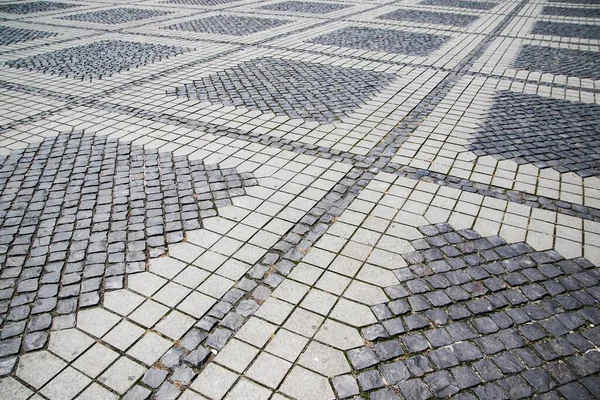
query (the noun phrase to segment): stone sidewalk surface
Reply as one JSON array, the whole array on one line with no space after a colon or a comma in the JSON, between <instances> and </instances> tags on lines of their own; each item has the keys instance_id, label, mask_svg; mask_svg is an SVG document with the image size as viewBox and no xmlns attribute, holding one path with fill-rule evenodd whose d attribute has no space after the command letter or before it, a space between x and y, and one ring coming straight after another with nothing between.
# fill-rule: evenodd
<instances>
[{"instance_id":1,"label":"stone sidewalk surface","mask_svg":"<svg viewBox=\"0 0 600 400\"><path fill-rule=\"evenodd\" d=\"M0 0L0 399L44 399L325 400L334 399L600 399L600 1L591 0Z\"/></svg>"}]
</instances>

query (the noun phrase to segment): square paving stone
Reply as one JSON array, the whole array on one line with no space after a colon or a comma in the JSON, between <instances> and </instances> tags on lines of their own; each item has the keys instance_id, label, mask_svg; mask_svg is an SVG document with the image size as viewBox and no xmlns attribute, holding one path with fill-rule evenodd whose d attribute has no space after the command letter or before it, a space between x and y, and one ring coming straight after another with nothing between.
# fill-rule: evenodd
<instances>
[{"instance_id":1,"label":"square paving stone","mask_svg":"<svg viewBox=\"0 0 600 400\"><path fill-rule=\"evenodd\" d=\"M61 371L66 365L66 363L55 356L46 351L41 351L32 353L25 354L20 357L16 371L16 376L35 388L39 389Z\"/></svg>"},{"instance_id":2,"label":"square paving stone","mask_svg":"<svg viewBox=\"0 0 600 400\"><path fill-rule=\"evenodd\" d=\"M127 358L122 356L103 373L99 379L100 382L121 394L123 394L143 375L146 370L143 366Z\"/></svg>"},{"instance_id":3,"label":"square paving stone","mask_svg":"<svg viewBox=\"0 0 600 400\"><path fill-rule=\"evenodd\" d=\"M92 381L90 379L73 368L68 367L41 389L41 393L51 399L72 399L84 388Z\"/></svg>"},{"instance_id":4,"label":"square paving stone","mask_svg":"<svg viewBox=\"0 0 600 400\"><path fill-rule=\"evenodd\" d=\"M76 360L72 365L72 366L93 378L97 376L116 359L119 357L119 354L100 343L96 343Z\"/></svg>"},{"instance_id":5,"label":"square paving stone","mask_svg":"<svg viewBox=\"0 0 600 400\"><path fill-rule=\"evenodd\" d=\"M263 352L259 355L246 374L250 378L262 384L271 388L276 389L290 369L292 365L291 363L282 359Z\"/></svg>"}]
</instances>

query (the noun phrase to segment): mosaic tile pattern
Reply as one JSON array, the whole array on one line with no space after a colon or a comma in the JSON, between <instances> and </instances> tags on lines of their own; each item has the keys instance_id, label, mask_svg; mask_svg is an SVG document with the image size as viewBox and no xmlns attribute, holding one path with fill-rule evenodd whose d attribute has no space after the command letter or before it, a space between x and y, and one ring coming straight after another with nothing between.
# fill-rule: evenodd
<instances>
[{"instance_id":1,"label":"mosaic tile pattern","mask_svg":"<svg viewBox=\"0 0 600 400\"><path fill-rule=\"evenodd\" d=\"M539 73L546 67L586 76L596 75L596 45L579 39L539 40L520 54L524 30L538 22L542 2L499 2L495 12L474 8L491 3L446 1L433 8L415 2L329 1L292 1L303 15L278 16L256 8L276 1L162 0L156 10L177 12L160 21L140 20L125 29L76 28L59 17L76 13L70 8L43 18L59 36L1 50L5 64L2 78L0 144L0 397L14 399L299 399L540 399L575 400L600 398L600 232L599 103L596 81ZM257 28L256 21L293 19L293 23L257 32L249 46L163 29L182 20L208 20L213 5L238 19L211 19L210 30L245 35ZM400 24L379 17L396 9L428 27L389 29ZM80 14L113 9L113 20L129 18L123 4L89 4ZM466 31L462 14L481 14L474 33ZM590 29L561 26L562 34L590 35ZM370 29L336 31L354 21ZM556 54L552 46L589 52ZM394 51L423 53L427 58L399 56ZM312 38L331 42L331 48L305 42ZM513 58L534 70L511 68ZM126 69L154 62L152 66L123 73ZM594 25L571 18L568 25ZM360 49L382 49L375 56Z\"/></svg>"},{"instance_id":2,"label":"mosaic tile pattern","mask_svg":"<svg viewBox=\"0 0 600 400\"><path fill-rule=\"evenodd\" d=\"M418 3L422 5L445 7L470 9L475 10L489 10L497 6L500 3L485 2L462 0L425 0Z\"/></svg>"},{"instance_id":3,"label":"mosaic tile pattern","mask_svg":"<svg viewBox=\"0 0 600 400\"><path fill-rule=\"evenodd\" d=\"M163 3L176 4L188 5L209 6L215 6L232 3L241 0L168 0Z\"/></svg>"},{"instance_id":4,"label":"mosaic tile pattern","mask_svg":"<svg viewBox=\"0 0 600 400\"><path fill-rule=\"evenodd\" d=\"M33 2L25 2L6 4L0 4L0 13L19 14L26 14L59 10L71 8L80 6L76 4L45 1Z\"/></svg>"},{"instance_id":5,"label":"mosaic tile pattern","mask_svg":"<svg viewBox=\"0 0 600 400\"><path fill-rule=\"evenodd\" d=\"M0 357L37 349L45 344L53 315L74 317L76 309L98 305L102 288L121 288L125 274L145 271L147 257L157 257L164 254L166 244L184 241L184 231L201 228L201 218L216 215L216 205L229 204L232 197L244 195L246 186L253 185L255 181L252 176L238 174L235 169L225 169L165 153L82 133L72 133L56 137L13 153L2 161L0 168L0 259L3 266L0 319L4 322L2 340ZM34 322L26 326L25 321L29 316Z\"/></svg>"},{"instance_id":6,"label":"mosaic tile pattern","mask_svg":"<svg viewBox=\"0 0 600 400\"><path fill-rule=\"evenodd\" d=\"M18 43L26 42L37 39L44 38L53 37L59 35L55 32L50 32L20 28L16 28L4 26L0 26L0 46L3 46Z\"/></svg>"},{"instance_id":7,"label":"mosaic tile pattern","mask_svg":"<svg viewBox=\"0 0 600 400\"><path fill-rule=\"evenodd\" d=\"M567 37L600 40L600 25L589 25L566 23L560 23L541 21L537 21L531 32L532 34L545 35L549 35Z\"/></svg>"},{"instance_id":8,"label":"mosaic tile pattern","mask_svg":"<svg viewBox=\"0 0 600 400\"><path fill-rule=\"evenodd\" d=\"M166 15L171 12L145 9L121 8L116 8L114 9L104 10L81 14L71 15L63 17L60 17L60 19L84 22L107 24L119 24Z\"/></svg>"},{"instance_id":9,"label":"mosaic tile pattern","mask_svg":"<svg viewBox=\"0 0 600 400\"><path fill-rule=\"evenodd\" d=\"M281 20L269 18L264 18L246 17L234 15L217 15L200 19L187 21L167 26L163 29L168 29L182 31L191 31L200 33L204 33L220 35L245 36L269 29L284 25L291 22L287 20Z\"/></svg>"},{"instance_id":10,"label":"mosaic tile pattern","mask_svg":"<svg viewBox=\"0 0 600 400\"><path fill-rule=\"evenodd\" d=\"M133 42L118 40L105 40L92 43L9 61L5 64L9 67L82 79L100 79L131 68L135 68L183 53L184 49L172 46Z\"/></svg>"},{"instance_id":11,"label":"mosaic tile pattern","mask_svg":"<svg viewBox=\"0 0 600 400\"><path fill-rule=\"evenodd\" d=\"M512 65L515 69L521 69L546 73L592 79L600 79L600 65L598 62L599 52L569 49L530 45L524 45Z\"/></svg>"},{"instance_id":12,"label":"mosaic tile pattern","mask_svg":"<svg viewBox=\"0 0 600 400\"><path fill-rule=\"evenodd\" d=\"M380 323L364 327L362 331L371 344L346 351L358 381L351 375L335 378L332 383L338 394L358 394L358 390L396 399L393 387L397 387L405 398L442 398L469 391L481 398L495 397L512 398L533 396L535 392L548 392L564 383L563 371L556 361L559 353L566 350L569 359L562 365L571 371L570 380L588 378L591 386L598 380L594 375L599 369L600 354L587 352L598 345L598 337L588 324L596 324L600 316L594 306L594 297L585 289L598 287L599 278L593 264L583 258L567 260L554 251L537 252L525 243L508 244L499 236L483 237L473 230L455 230L448 223L419 227L424 237L410 242L418 251L404 255L408 266L393 271L401 283L384 288L393 301L373 307Z\"/></svg>"},{"instance_id":13,"label":"mosaic tile pattern","mask_svg":"<svg viewBox=\"0 0 600 400\"><path fill-rule=\"evenodd\" d=\"M468 26L480 18L477 16L465 14L449 13L431 11L409 10L399 10L382 15L377 18L398 21L408 21L412 22L436 24L456 26L464 27Z\"/></svg>"},{"instance_id":14,"label":"mosaic tile pattern","mask_svg":"<svg viewBox=\"0 0 600 400\"><path fill-rule=\"evenodd\" d=\"M542 9L541 15L565 16L566 17L592 18L600 18L600 9L588 8L571 8L563 7L547 6Z\"/></svg>"},{"instance_id":15,"label":"mosaic tile pattern","mask_svg":"<svg viewBox=\"0 0 600 400\"><path fill-rule=\"evenodd\" d=\"M413 55L418 56L426 56L437 50L447 42L451 38L446 36L429 34L418 33L386 29L380 29L364 27L348 27L308 40L308 42L324 45L329 45L373 51L381 51L389 53Z\"/></svg>"},{"instance_id":16,"label":"mosaic tile pattern","mask_svg":"<svg viewBox=\"0 0 600 400\"><path fill-rule=\"evenodd\" d=\"M575 4L600 4L600 1L598 0L569 0L568 3ZM547 0L551 3L565 3L565 0Z\"/></svg>"},{"instance_id":17,"label":"mosaic tile pattern","mask_svg":"<svg viewBox=\"0 0 600 400\"><path fill-rule=\"evenodd\" d=\"M242 107L263 112L325 123L339 120L358 108L387 84L394 80L395 76L391 74L368 71L273 58L260 58L242 63L234 67L200 79L177 89L177 95L229 106Z\"/></svg>"},{"instance_id":18,"label":"mosaic tile pattern","mask_svg":"<svg viewBox=\"0 0 600 400\"><path fill-rule=\"evenodd\" d=\"M593 104L586 104L546 98L534 95L503 91L496 96L494 104L485 121L481 124L477 135L472 139L469 148L479 155L488 154L503 158L512 159L520 163L531 163L541 168L550 167L560 172L573 171L583 176L600 175L600 138L597 133L600 128L600 106Z\"/></svg>"},{"instance_id":19,"label":"mosaic tile pattern","mask_svg":"<svg viewBox=\"0 0 600 400\"><path fill-rule=\"evenodd\" d=\"M307 2L296 1L287 1L260 7L258 8L262 9L287 12L296 13L323 14L341 10L351 6L347 4L333 3Z\"/></svg>"}]
</instances>

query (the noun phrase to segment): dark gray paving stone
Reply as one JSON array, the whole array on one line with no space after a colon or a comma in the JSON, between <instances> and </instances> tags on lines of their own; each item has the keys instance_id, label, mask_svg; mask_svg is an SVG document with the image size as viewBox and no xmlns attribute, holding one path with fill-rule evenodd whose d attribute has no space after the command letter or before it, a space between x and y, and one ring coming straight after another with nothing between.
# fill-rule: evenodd
<instances>
[{"instance_id":1,"label":"dark gray paving stone","mask_svg":"<svg viewBox=\"0 0 600 400\"><path fill-rule=\"evenodd\" d=\"M42 38L56 37L59 34L55 32L51 32L21 28L17 28L4 26L0 26L0 46L10 45L12 44L26 42Z\"/></svg>"},{"instance_id":2,"label":"dark gray paving stone","mask_svg":"<svg viewBox=\"0 0 600 400\"><path fill-rule=\"evenodd\" d=\"M294 1L286 1L282 2L260 7L258 8L269 10L296 13L321 14L326 14L332 12L341 10L350 6L349 4L331 3L312 2Z\"/></svg>"},{"instance_id":3,"label":"dark gray paving stone","mask_svg":"<svg viewBox=\"0 0 600 400\"><path fill-rule=\"evenodd\" d=\"M493 8L499 4L499 3L477 1L459 0L424 0L418 4L424 5L444 7L469 9L476 10L489 10Z\"/></svg>"},{"instance_id":4,"label":"dark gray paving stone","mask_svg":"<svg viewBox=\"0 0 600 400\"><path fill-rule=\"evenodd\" d=\"M386 85L396 78L395 75L350 68L273 58L257 58L193 82L177 89L177 95L229 106L242 107L254 110L324 123L338 120L361 106Z\"/></svg>"},{"instance_id":5,"label":"dark gray paving stone","mask_svg":"<svg viewBox=\"0 0 600 400\"><path fill-rule=\"evenodd\" d=\"M81 14L70 15L58 18L60 19L92 23L111 24L119 24L167 15L171 12L148 9L129 8L121 7L106 10L102 10Z\"/></svg>"},{"instance_id":6,"label":"dark gray paving stone","mask_svg":"<svg viewBox=\"0 0 600 400\"><path fill-rule=\"evenodd\" d=\"M545 6L542 10L541 15L550 15L570 17L589 18L600 18L600 9L596 8L577 8L565 7Z\"/></svg>"},{"instance_id":7,"label":"dark gray paving stone","mask_svg":"<svg viewBox=\"0 0 600 400\"><path fill-rule=\"evenodd\" d=\"M465 14L449 13L433 11L411 10L398 10L380 16L377 18L398 21L405 21L421 23L447 25L463 27L468 26L477 20L480 16Z\"/></svg>"},{"instance_id":8,"label":"dark gray paving stone","mask_svg":"<svg viewBox=\"0 0 600 400\"><path fill-rule=\"evenodd\" d=\"M488 154L503 159L512 159L519 163L531 163L541 168L550 167L560 172L575 172L582 176L596 175L600 173L600 139L597 134L600 127L600 106L548 98L530 94L501 91L496 94L494 102L486 118L472 139L468 147L478 154ZM541 68L552 69L551 65L559 65L561 58L553 58L554 49L547 55L545 47L531 46L522 50L528 52L530 48L535 48L534 53L541 51L536 57L542 57L543 61L531 61L545 63ZM529 64L521 65L518 60L518 68L533 66ZM600 65L597 72L600 78ZM569 63L576 62L574 57Z\"/></svg>"},{"instance_id":9,"label":"dark gray paving stone","mask_svg":"<svg viewBox=\"0 0 600 400\"><path fill-rule=\"evenodd\" d=\"M0 4L0 13L19 14L26 14L59 10L81 6L77 4L55 2L45 1L34 1L32 2L25 2L6 4Z\"/></svg>"},{"instance_id":10,"label":"dark gray paving stone","mask_svg":"<svg viewBox=\"0 0 600 400\"><path fill-rule=\"evenodd\" d=\"M344 47L372 51L378 51L397 54L404 54L416 56L426 56L437 50L447 43L451 38L447 36L410 32L392 29L384 29L364 27L346 27L308 40L308 42L322 45Z\"/></svg>"},{"instance_id":11,"label":"dark gray paving stone","mask_svg":"<svg viewBox=\"0 0 600 400\"><path fill-rule=\"evenodd\" d=\"M293 22L288 20L269 18L249 17L234 15L217 15L194 20L186 21L164 27L163 29L167 29L181 31L191 31L195 32L219 35L246 36L266 30L275 28Z\"/></svg>"},{"instance_id":12,"label":"dark gray paving stone","mask_svg":"<svg viewBox=\"0 0 600 400\"><path fill-rule=\"evenodd\" d=\"M102 40L92 43L35 55L5 62L8 67L82 79L100 79L132 68L136 68L181 54L186 50L174 46L116 40Z\"/></svg>"},{"instance_id":13,"label":"dark gray paving stone","mask_svg":"<svg viewBox=\"0 0 600 400\"><path fill-rule=\"evenodd\" d=\"M567 37L589 39L600 40L600 25L592 25L569 23L565 23L542 21L537 21L533 27L531 33L539 35L547 35Z\"/></svg>"}]
</instances>

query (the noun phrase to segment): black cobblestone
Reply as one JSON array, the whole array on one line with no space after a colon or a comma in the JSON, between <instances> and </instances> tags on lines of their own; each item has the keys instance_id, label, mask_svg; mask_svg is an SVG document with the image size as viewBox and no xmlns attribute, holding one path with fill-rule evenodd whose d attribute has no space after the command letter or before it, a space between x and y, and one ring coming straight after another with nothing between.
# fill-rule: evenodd
<instances>
[{"instance_id":1,"label":"black cobblestone","mask_svg":"<svg viewBox=\"0 0 600 400\"><path fill-rule=\"evenodd\" d=\"M19 14L26 14L51 11L60 10L81 6L77 4L55 2L45 1L35 1L33 2L25 2L5 4L0 4L0 13Z\"/></svg>"},{"instance_id":2,"label":"black cobblestone","mask_svg":"<svg viewBox=\"0 0 600 400\"><path fill-rule=\"evenodd\" d=\"M157 62L163 59L182 54L185 50L179 47L117 40L104 40L93 43L8 61L5 64L10 67L51 74L82 79L99 79L133 68L137 68L147 64Z\"/></svg>"},{"instance_id":3,"label":"black cobblestone","mask_svg":"<svg viewBox=\"0 0 600 400\"><path fill-rule=\"evenodd\" d=\"M600 9L596 8L579 8L547 6L542 9L541 15L552 15L569 17L590 18L600 18Z\"/></svg>"},{"instance_id":4,"label":"black cobblestone","mask_svg":"<svg viewBox=\"0 0 600 400\"><path fill-rule=\"evenodd\" d=\"M290 23L292 21L269 18L247 17L232 15L217 15L204 18L182 22L164 27L166 29L181 31L191 31L200 33L204 33L220 35L245 36L258 32L270 29Z\"/></svg>"},{"instance_id":5,"label":"black cobblestone","mask_svg":"<svg viewBox=\"0 0 600 400\"><path fill-rule=\"evenodd\" d=\"M177 95L230 106L243 107L254 110L324 123L338 120L361 106L371 97L396 77L392 74L304 62L270 58L257 58L193 82L177 89Z\"/></svg>"},{"instance_id":6,"label":"black cobblestone","mask_svg":"<svg viewBox=\"0 0 600 400\"><path fill-rule=\"evenodd\" d=\"M330 46L346 47L371 51L381 51L389 53L413 55L418 56L426 56L443 46L451 38L446 36L400 31L401 30L382 29L363 27L348 27L308 40L308 42L313 43Z\"/></svg>"},{"instance_id":7,"label":"black cobblestone","mask_svg":"<svg viewBox=\"0 0 600 400\"><path fill-rule=\"evenodd\" d=\"M564 23L541 21L535 22L535 24L531 32L532 34L557 36L577 38L600 40L600 25L591 25L568 23Z\"/></svg>"},{"instance_id":8,"label":"black cobblestone","mask_svg":"<svg viewBox=\"0 0 600 400\"><path fill-rule=\"evenodd\" d=\"M3 46L18 43L26 42L37 39L53 37L59 34L55 32L50 32L20 28L16 28L4 26L0 26L0 46Z\"/></svg>"},{"instance_id":9,"label":"black cobblestone","mask_svg":"<svg viewBox=\"0 0 600 400\"><path fill-rule=\"evenodd\" d=\"M216 215L216 205L230 204L230 197L244 194L244 187L256 183L251 176L238 174L234 169L224 169L164 153L95 135L76 132L59 136L14 152L0 162L0 262L4 267L0 282L6 292L0 302L6 306L0 314L2 325L1 347L10 355L19 351L20 335L49 329L53 315L68 315L72 318L78 308L99 304L104 278L121 279L127 273L144 271L147 258L163 255L169 242L168 233L179 233L182 240L184 231L201 228L201 218ZM36 349L45 343L47 335L30 334L23 343L23 351ZM32 314L25 329L22 321ZM149 226L149 220L155 220L159 223ZM182 346L190 340L187 336L182 341Z\"/></svg>"},{"instance_id":10,"label":"black cobblestone","mask_svg":"<svg viewBox=\"0 0 600 400\"><path fill-rule=\"evenodd\" d=\"M84 22L92 23L113 24L120 24L140 20L161 16L167 15L172 12L168 12L148 9L128 8L114 8L112 9L104 10L81 14L70 15L58 18L60 19Z\"/></svg>"},{"instance_id":11,"label":"black cobblestone","mask_svg":"<svg viewBox=\"0 0 600 400\"><path fill-rule=\"evenodd\" d=\"M297 13L320 14L326 14L334 11L338 11L351 6L347 4L333 3L307 2L297 1L285 1L283 2L277 3L270 5L259 7L261 9Z\"/></svg>"},{"instance_id":12,"label":"black cobblestone","mask_svg":"<svg viewBox=\"0 0 600 400\"><path fill-rule=\"evenodd\" d=\"M450 13L431 11L411 10L399 10L379 16L378 18L383 19L399 21L407 21L421 23L447 25L463 27L468 26L480 18L479 16L466 14Z\"/></svg>"},{"instance_id":13,"label":"black cobblestone","mask_svg":"<svg viewBox=\"0 0 600 400\"><path fill-rule=\"evenodd\" d=\"M454 8L460 8L478 10L489 10L493 8L500 3L486 2L477 1L459 0L425 0L418 3L422 5L445 7Z\"/></svg>"},{"instance_id":14,"label":"black cobblestone","mask_svg":"<svg viewBox=\"0 0 600 400\"><path fill-rule=\"evenodd\" d=\"M593 104L585 104L508 91L499 91L485 121L481 125L468 147L479 155L489 154L499 158L514 159L518 164L531 163L541 168L550 167L560 172L575 172L583 176L596 175L600 173L600 139L597 134L600 128L600 106Z\"/></svg>"},{"instance_id":15,"label":"black cobblestone","mask_svg":"<svg viewBox=\"0 0 600 400\"><path fill-rule=\"evenodd\" d=\"M530 45L524 45L513 64L513 68L535 71L546 73L592 79L596 80L600 78L600 66L597 61L600 53L596 51L590 51Z\"/></svg>"}]
</instances>

